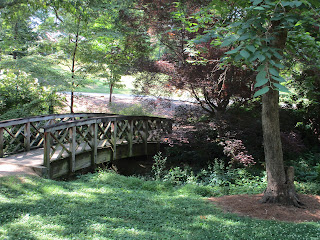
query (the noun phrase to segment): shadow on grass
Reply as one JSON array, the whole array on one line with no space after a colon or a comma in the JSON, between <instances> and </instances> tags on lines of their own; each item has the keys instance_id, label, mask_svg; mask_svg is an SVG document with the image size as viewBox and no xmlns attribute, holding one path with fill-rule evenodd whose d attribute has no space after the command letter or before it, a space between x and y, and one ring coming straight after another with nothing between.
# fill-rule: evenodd
<instances>
[{"instance_id":1,"label":"shadow on grass","mask_svg":"<svg viewBox=\"0 0 320 240\"><path fill-rule=\"evenodd\" d=\"M60 182L31 177L25 178L0 178L0 239L153 239L274 239L317 239L320 233L320 223L308 223L292 224L273 221L260 221L224 213L201 197L189 191L165 183L146 181L131 177L125 177L111 173L101 173L84 176L75 182Z\"/></svg>"}]
</instances>

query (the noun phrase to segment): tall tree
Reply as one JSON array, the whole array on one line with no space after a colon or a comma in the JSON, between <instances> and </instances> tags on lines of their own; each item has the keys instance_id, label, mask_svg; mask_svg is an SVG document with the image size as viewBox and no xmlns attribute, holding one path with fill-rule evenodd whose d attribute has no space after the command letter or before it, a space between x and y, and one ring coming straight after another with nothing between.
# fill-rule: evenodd
<instances>
[{"instance_id":1,"label":"tall tree","mask_svg":"<svg viewBox=\"0 0 320 240\"><path fill-rule=\"evenodd\" d=\"M29 5L24 3L24 4L20 3L3 9L2 8L0 13L1 19L0 31L2 32L1 40L0 44L1 52L7 54L12 55L13 59L17 59L18 57L25 56L29 47L34 44L37 38L36 34L32 30L32 17L36 10L36 9Z\"/></svg>"},{"instance_id":2,"label":"tall tree","mask_svg":"<svg viewBox=\"0 0 320 240\"><path fill-rule=\"evenodd\" d=\"M213 25L211 29L207 30L206 36L215 36L216 42L222 41L221 47L230 47L230 51L228 51L226 61L233 61L240 62L257 71L255 88L257 89L255 96L262 96L262 122L267 178L267 187L261 202L279 203L289 205L301 206L295 191L293 181L293 168L284 166L280 134L279 117L279 91L288 91L281 83L286 81L280 75L280 70L285 67L282 63L286 50L290 34L295 34L300 31L305 31L304 26L312 24L315 26L319 26L316 22L319 18L319 11L320 3L317 1L311 1L255 0L249 1L228 1L228 8L223 1L215 1L208 7L195 17L201 22L205 17L214 16L214 12L218 8L230 9L229 16L229 21Z\"/></svg>"}]
</instances>

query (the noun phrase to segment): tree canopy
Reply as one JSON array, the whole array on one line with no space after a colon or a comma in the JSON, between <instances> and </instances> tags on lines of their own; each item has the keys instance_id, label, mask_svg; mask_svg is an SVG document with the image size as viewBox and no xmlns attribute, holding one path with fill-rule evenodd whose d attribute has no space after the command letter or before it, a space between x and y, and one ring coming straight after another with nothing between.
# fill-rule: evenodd
<instances>
[{"instance_id":1,"label":"tree canopy","mask_svg":"<svg viewBox=\"0 0 320 240\"><path fill-rule=\"evenodd\" d=\"M17 94L15 99L25 104L38 97L33 94L36 87L39 92L45 92L44 87L51 88L49 96L57 90L71 91L71 112L73 112L73 93L79 86L84 85L93 77L103 78L110 89L110 102L113 89L119 82L121 76L128 72L141 72L146 80L139 79L142 88L162 85L162 89L181 89L189 91L205 111L218 117L227 110L231 103L244 103L253 98L261 99L262 109L262 124L268 185L262 201L267 202L277 202L299 206L300 204L293 186L293 169L284 165L279 120L279 92L289 93L288 86L294 86L298 95L309 98L311 109L319 109L320 33L320 2L316 0L200 0L155 1L143 0L119 0L115 1L77 0L72 1L58 0L47 1L41 0L9 0L0 2L0 53L1 79L6 79L11 84L1 84L2 106L14 107L4 100L8 90L14 92L14 86L20 89L28 83L32 84L31 94L24 98ZM310 115L314 130L320 132L319 116ZM39 94L39 99L46 99L45 94ZM159 84L151 84L153 77Z\"/></svg>"}]
</instances>

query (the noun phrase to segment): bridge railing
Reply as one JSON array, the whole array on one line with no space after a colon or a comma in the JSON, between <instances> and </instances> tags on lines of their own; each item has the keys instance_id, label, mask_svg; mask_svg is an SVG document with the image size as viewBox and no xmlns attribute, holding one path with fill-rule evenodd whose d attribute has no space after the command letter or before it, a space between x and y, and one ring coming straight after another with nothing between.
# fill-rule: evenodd
<instances>
[{"instance_id":1,"label":"bridge railing","mask_svg":"<svg viewBox=\"0 0 320 240\"><path fill-rule=\"evenodd\" d=\"M77 120L109 115L113 114L95 113L75 113L73 114L57 114L41 116L38 116L20 119L14 119L10 120L0 121L0 157L7 155L14 154L19 152L28 151L32 149L43 147L44 142L43 133L41 133L40 128L55 124L62 122L72 121Z\"/></svg>"},{"instance_id":2,"label":"bridge railing","mask_svg":"<svg viewBox=\"0 0 320 240\"><path fill-rule=\"evenodd\" d=\"M76 155L87 152L91 152L91 166L95 165L97 161L97 155L98 149L107 148L112 148L113 156L117 156L117 146L122 145L127 145L127 151L129 158L133 153L133 144L143 144L146 155L148 151L148 143L156 143L160 145L161 137L166 133L170 133L172 128L172 121L169 119L153 117L137 116L109 116L105 117L101 116L92 118L67 122L63 122L48 126L44 126L41 130L44 136L44 165L50 173L50 162L68 158L69 160L70 173L75 171L75 161Z\"/></svg>"}]
</instances>

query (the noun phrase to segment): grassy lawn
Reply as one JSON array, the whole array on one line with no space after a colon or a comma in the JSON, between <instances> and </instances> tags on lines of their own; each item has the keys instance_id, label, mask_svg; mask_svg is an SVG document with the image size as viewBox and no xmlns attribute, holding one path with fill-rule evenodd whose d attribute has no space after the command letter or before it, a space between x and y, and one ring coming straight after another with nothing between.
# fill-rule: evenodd
<instances>
[{"instance_id":1,"label":"grassy lawn","mask_svg":"<svg viewBox=\"0 0 320 240\"><path fill-rule=\"evenodd\" d=\"M98 93L109 93L109 89L107 85L104 84L103 80L99 79L97 79L89 86L83 87L76 90L78 92ZM124 86L124 88L115 88L113 93L118 94L131 94L131 90L133 89L132 81L133 83L133 77L131 76L122 76L121 80L121 84L125 85Z\"/></svg>"},{"instance_id":2,"label":"grassy lawn","mask_svg":"<svg viewBox=\"0 0 320 240\"><path fill-rule=\"evenodd\" d=\"M141 180L137 178L121 176L113 173L103 172L84 176L75 181L67 182L61 182L32 177L22 178L5 177L0 179L0 239L90 239L192 239L196 240L207 239L294 239L319 239L320 233L320 222L315 223L307 222L298 224L257 220L224 213L201 196L201 187L189 184L179 187L174 187L168 183Z\"/></svg>"}]
</instances>

